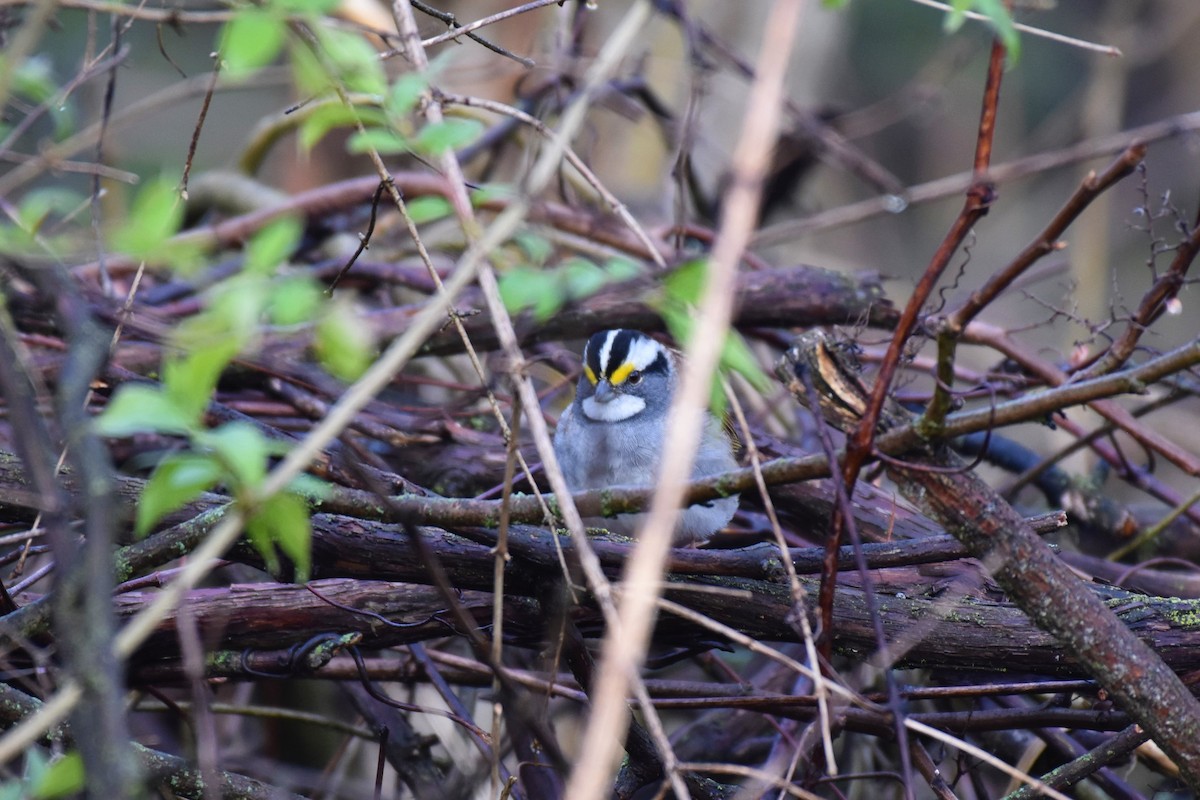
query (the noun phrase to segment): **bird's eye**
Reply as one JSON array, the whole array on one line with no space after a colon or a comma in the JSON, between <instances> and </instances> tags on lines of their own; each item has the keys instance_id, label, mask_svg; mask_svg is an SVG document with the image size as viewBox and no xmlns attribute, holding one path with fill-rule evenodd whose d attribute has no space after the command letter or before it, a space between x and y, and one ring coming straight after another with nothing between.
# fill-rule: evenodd
<instances>
[{"instance_id":1,"label":"bird's eye","mask_svg":"<svg viewBox=\"0 0 1200 800\"><path fill-rule=\"evenodd\" d=\"M642 373L638 371L633 371L628 377L626 382L630 385L637 385L641 383L642 377Z\"/></svg>"}]
</instances>

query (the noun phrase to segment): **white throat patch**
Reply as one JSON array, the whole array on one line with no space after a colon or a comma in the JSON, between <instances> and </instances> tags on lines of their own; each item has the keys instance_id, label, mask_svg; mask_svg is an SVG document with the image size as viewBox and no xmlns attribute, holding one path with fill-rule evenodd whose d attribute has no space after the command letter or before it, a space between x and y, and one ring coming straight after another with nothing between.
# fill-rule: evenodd
<instances>
[{"instance_id":1,"label":"white throat patch","mask_svg":"<svg viewBox=\"0 0 1200 800\"><path fill-rule=\"evenodd\" d=\"M645 400L639 397L621 394L606 403L600 403L593 396L583 400L581 405L584 413L589 419L600 422L618 422L629 418L641 412L646 406Z\"/></svg>"}]
</instances>

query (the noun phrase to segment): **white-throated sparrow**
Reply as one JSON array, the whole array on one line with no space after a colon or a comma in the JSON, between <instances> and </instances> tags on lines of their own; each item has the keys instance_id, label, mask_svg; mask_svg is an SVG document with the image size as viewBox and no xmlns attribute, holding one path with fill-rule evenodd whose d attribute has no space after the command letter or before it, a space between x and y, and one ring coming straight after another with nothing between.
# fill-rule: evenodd
<instances>
[{"instance_id":1,"label":"white-throated sparrow","mask_svg":"<svg viewBox=\"0 0 1200 800\"><path fill-rule=\"evenodd\" d=\"M555 451L569 488L573 491L620 486L648 486L656 483L663 458L671 459L671 447L664 440L667 416L677 382L678 355L642 332L620 329L597 332L588 341L583 352L583 370L573 402L561 415L554 439ZM739 497L733 496L691 506L681 511L673 539L678 544L704 542L728 523L738 508ZM706 414L704 429L690 477L694 480L738 468L728 434L718 419ZM623 514L613 518L588 518L584 523L627 535L633 533L645 514Z\"/></svg>"}]
</instances>

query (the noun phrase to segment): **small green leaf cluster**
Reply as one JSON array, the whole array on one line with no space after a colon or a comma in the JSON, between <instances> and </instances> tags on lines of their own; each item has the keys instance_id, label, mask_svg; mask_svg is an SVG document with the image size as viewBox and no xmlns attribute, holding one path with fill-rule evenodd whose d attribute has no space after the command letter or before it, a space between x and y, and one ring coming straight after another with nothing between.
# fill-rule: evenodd
<instances>
[{"instance_id":1,"label":"small green leaf cluster","mask_svg":"<svg viewBox=\"0 0 1200 800\"><path fill-rule=\"evenodd\" d=\"M82 759L78 751L72 750L54 759L48 759L37 746L25 749L24 775L19 779L6 782L0 786L0 800L53 800L57 798L73 796L85 789L85 777Z\"/></svg>"},{"instance_id":2,"label":"small green leaf cluster","mask_svg":"<svg viewBox=\"0 0 1200 800\"><path fill-rule=\"evenodd\" d=\"M373 361L376 354L376 343L371 331L362 321L353 305L343 296L338 296L323 308L315 327L314 350L323 367L332 375L346 382L355 380L363 374Z\"/></svg>"},{"instance_id":3,"label":"small green leaf cluster","mask_svg":"<svg viewBox=\"0 0 1200 800\"><path fill-rule=\"evenodd\" d=\"M164 175L149 181L137 191L126 214L112 219L106 226L105 237L107 248L148 264L166 266L185 273L200 265L202 252L199 244L176 238L184 217L184 207L177 178ZM61 260L75 259L74 253L94 248L94 241L85 241L79 229L68 226L67 221L89 206L87 198L80 194L60 187L34 188L22 197L10 224L0 224L0 252L32 260L42 258Z\"/></svg>"},{"instance_id":4,"label":"small green leaf cluster","mask_svg":"<svg viewBox=\"0 0 1200 800\"><path fill-rule=\"evenodd\" d=\"M137 193L126 217L117 224L110 226L109 243L112 248L140 261L169 266L180 272L188 272L200 266L202 251L198 245L173 240L183 222L185 207L179 192L179 181L168 176L161 176L145 184Z\"/></svg>"},{"instance_id":5,"label":"small green leaf cluster","mask_svg":"<svg viewBox=\"0 0 1200 800\"><path fill-rule=\"evenodd\" d=\"M435 158L449 151L465 147L477 139L485 127L476 119L451 117L438 122L421 125L414 123L412 116L429 91L429 80L446 68L449 54L435 60L426 73L406 73L397 77L387 89L380 112L363 119L364 129L351 136L346 147L352 153L365 153L373 150L381 155L413 153L424 157Z\"/></svg>"},{"instance_id":6,"label":"small green leaf cluster","mask_svg":"<svg viewBox=\"0 0 1200 800\"><path fill-rule=\"evenodd\" d=\"M310 535L307 504L297 491L314 492L312 485L294 485L290 491L265 498L261 493L270 459L284 454L285 448L248 423L232 422L210 430L204 426L204 415L224 370L235 357L255 347L264 319L283 326L305 322L323 314L320 289L305 278L275 279L276 268L294 251L303 230L294 218L283 218L265 227L247 244L243 272L211 289L205 310L181 323L173 334L171 352L164 356L160 384L125 384L118 389L94 424L97 433L113 438L148 432L186 437L190 447L162 458L148 481L136 511L135 532L144 536L161 518L221 484L247 509L247 535L272 572L278 569L277 547L291 560L301 581L308 575ZM332 328L346 325L335 312L319 319L318 332L330 317L339 320ZM352 371L337 363L335 373Z\"/></svg>"},{"instance_id":7,"label":"small green leaf cluster","mask_svg":"<svg viewBox=\"0 0 1200 800\"><path fill-rule=\"evenodd\" d=\"M60 142L75 131L74 107L69 103L53 101L59 90L54 76L52 59L47 55L35 55L25 59L13 68L4 54L0 53L0 74L8 74L10 78L10 90L13 96L33 106L44 106L53 124L52 139ZM14 128L6 116L0 116L0 141L6 140Z\"/></svg>"},{"instance_id":8,"label":"small green leaf cluster","mask_svg":"<svg viewBox=\"0 0 1200 800\"><path fill-rule=\"evenodd\" d=\"M330 97L335 86L350 99L351 105L344 104L341 98L317 100L300 111L299 144L307 152L332 129L357 126L360 122L371 130L387 129L391 112L387 104L394 95L415 94L417 99L426 88L422 81L414 92L412 79L403 78L389 89L388 77L379 53L363 34L327 24L321 19L336 7L338 0L268 0L241 5L219 34L219 51L225 74L233 80L243 79L276 61L286 51L293 82L299 94L311 100Z\"/></svg>"},{"instance_id":9,"label":"small green leaf cluster","mask_svg":"<svg viewBox=\"0 0 1200 800\"><path fill-rule=\"evenodd\" d=\"M34 260L45 257L55 260L63 260L83 246L75 232L63 230L58 224L86 206L87 200L80 194L61 187L43 187L34 189L24 195L15 207L15 213L11 220L0 224L0 252L27 260Z\"/></svg>"},{"instance_id":10,"label":"small green leaf cluster","mask_svg":"<svg viewBox=\"0 0 1200 800\"><path fill-rule=\"evenodd\" d=\"M984 16L1005 48L1009 65L1015 65L1020 57L1021 41L1011 13L1002 0L949 0L949 8L944 24L947 33L953 33L960 29L966 20L968 12L975 12ZM837 10L846 6L850 0L822 0L822 4L826 9Z\"/></svg>"},{"instance_id":11,"label":"small green leaf cluster","mask_svg":"<svg viewBox=\"0 0 1200 800\"><path fill-rule=\"evenodd\" d=\"M552 254L552 246L543 238L533 233L527 232L518 235L513 241L520 252L519 263L505 270L499 277L500 296L511 314L530 311L536 321L542 322L553 316L566 303L579 301L595 294L607 286L632 279L639 274L639 268L630 260L615 258L601 265L582 257L572 256L553 266L546 265Z\"/></svg>"},{"instance_id":12,"label":"small green leaf cluster","mask_svg":"<svg viewBox=\"0 0 1200 800\"><path fill-rule=\"evenodd\" d=\"M340 97L314 103L300 111L298 138L301 149L308 152L334 128L355 128L346 145L351 154L374 151L381 155L413 154L432 158L467 145L478 139L485 127L477 119L450 118L422 126L412 117L430 92L430 79L443 71L450 58L449 52L435 59L425 73L406 72L389 82L377 54L364 38L323 26L313 31L319 41L319 54L300 48L290 49L295 83L302 93L317 97L327 94L334 79L347 91L345 103ZM269 60L248 44L241 44L239 35L234 41L227 40L223 53L238 53L245 49L257 57L247 62L245 70L250 71L275 59L282 47L282 42L271 47ZM245 12L260 25L265 17L282 24L278 11L270 12L271 5Z\"/></svg>"},{"instance_id":13,"label":"small green leaf cluster","mask_svg":"<svg viewBox=\"0 0 1200 800\"><path fill-rule=\"evenodd\" d=\"M377 52L362 35L321 23L321 17L332 12L338 0L269 0L263 3L245 3L236 8L236 12L219 33L219 51L225 74L232 79L244 78L275 61L287 49L295 84L307 93L314 96L327 92L333 80L349 91L381 95L386 85L386 76ZM304 25L315 43L316 53L302 37L290 35L292 24Z\"/></svg>"},{"instance_id":14,"label":"small green leaf cluster","mask_svg":"<svg viewBox=\"0 0 1200 800\"><path fill-rule=\"evenodd\" d=\"M695 308L702 298L708 281L709 263L708 259L694 259L681 264L664 279L662 291L653 303L674 339L685 345L691 338L700 320L696 319ZM731 371L742 375L760 392L768 392L771 383L741 335L733 330L728 330L724 338L718 367L719 371ZM723 413L726 400L718 376L714 376L709 405L718 413Z\"/></svg>"},{"instance_id":15,"label":"small green leaf cluster","mask_svg":"<svg viewBox=\"0 0 1200 800\"><path fill-rule=\"evenodd\" d=\"M947 32L956 32L966 20L966 12L974 11L985 16L1006 50L1009 65L1015 64L1020 58L1020 39L1010 12L1002 0L950 0L950 7L944 25Z\"/></svg>"}]
</instances>

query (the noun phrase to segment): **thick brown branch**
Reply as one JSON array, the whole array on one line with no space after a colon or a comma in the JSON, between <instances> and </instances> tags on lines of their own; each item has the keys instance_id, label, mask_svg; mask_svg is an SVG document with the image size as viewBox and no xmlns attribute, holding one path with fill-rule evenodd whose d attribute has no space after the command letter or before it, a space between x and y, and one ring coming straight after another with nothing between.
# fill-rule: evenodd
<instances>
[{"instance_id":1,"label":"thick brown branch","mask_svg":"<svg viewBox=\"0 0 1200 800\"><path fill-rule=\"evenodd\" d=\"M247 674L238 664L259 649L276 651L312 642L314 636L360 632L365 648L444 637L455 630L435 589L408 584L428 580L402 534L381 526L371 538L345 537L339 545L352 551L336 571L349 578L319 579L312 584L323 597L409 623L411 627L391 628L372 616L358 616L324 602L303 587L268 583L196 590L187 597L204 637L231 662L213 662L215 674ZM971 594L943 596L941 589L894 576L877 586L875 600L884 629L901 666L991 670L1017 663L1024 673L1080 678L1088 673L1072 652L1036 626L1013 604ZM787 587L780 582L674 574L665 595L743 633L767 641L799 642L799 635L786 619L790 603ZM1147 596L1095 585L1086 590L1096 603L1112 605L1121 614L1122 627L1162 653L1172 669L1185 670L1200 668L1200 646L1197 642L1196 603ZM463 602L483 629L491 619L490 568L493 558L488 549L442 536L431 539L454 585L464 591ZM512 594L506 597L505 638L509 644L540 648L545 634L542 621L523 598L538 594L546 585L546 572L512 565L508 581ZM874 631L862 589L842 584L835 595L836 649L861 658L875 651ZM657 643L691 644L713 636L664 614L654 637ZM171 617L134 660L138 665L176 655L178 645ZM575 610L574 618L586 637L602 631L601 614L590 606ZM300 659L269 662L251 661L260 672L286 674L309 670ZM119 596L116 601L121 617L134 615L154 595L139 592ZM800 578L805 591L816 593L816 579Z\"/></svg>"},{"instance_id":2,"label":"thick brown branch","mask_svg":"<svg viewBox=\"0 0 1200 800\"><path fill-rule=\"evenodd\" d=\"M857 324L861 323L887 329L896 325L897 311L884 296L877 278L853 277L808 265L799 265L788 268L741 272L738 276L733 323L739 327L780 327ZM637 294L624 287L600 294L565 309L549 320L538 322L527 314L514 320L516 331L522 344L584 337L595 330L624 327L645 330L662 330L664 326L662 315L656 306L660 289L649 286ZM489 315L482 313L464 320L464 324L475 346L482 350L496 349L498 343ZM431 354L456 352L462 348L457 336L445 331L431 338L424 351Z\"/></svg>"}]
</instances>

